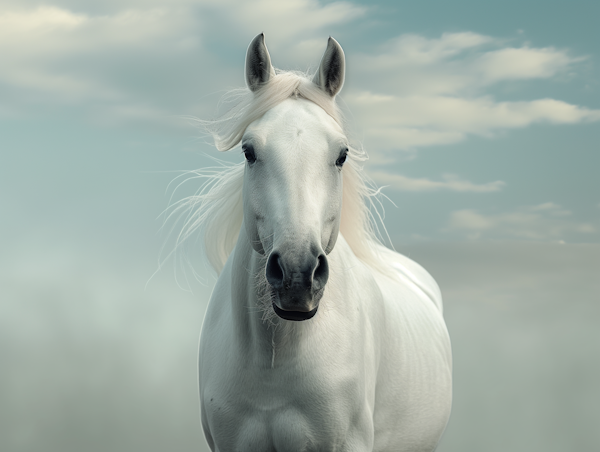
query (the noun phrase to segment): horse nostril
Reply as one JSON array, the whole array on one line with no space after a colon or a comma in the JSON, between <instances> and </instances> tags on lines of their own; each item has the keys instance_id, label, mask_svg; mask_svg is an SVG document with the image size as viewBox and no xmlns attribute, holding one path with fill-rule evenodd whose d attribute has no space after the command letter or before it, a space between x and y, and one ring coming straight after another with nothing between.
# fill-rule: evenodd
<instances>
[{"instance_id":1,"label":"horse nostril","mask_svg":"<svg viewBox=\"0 0 600 452\"><path fill-rule=\"evenodd\" d=\"M266 267L266 277L268 282L276 289L282 289L283 287L284 273L280 263L280 257L278 253L272 253L269 258Z\"/></svg>"},{"instance_id":2,"label":"horse nostril","mask_svg":"<svg viewBox=\"0 0 600 452\"><path fill-rule=\"evenodd\" d=\"M328 279L329 272L328 267L327 257L323 254L318 257L318 261L313 276L313 285L315 290L319 290L323 288L326 284Z\"/></svg>"}]
</instances>

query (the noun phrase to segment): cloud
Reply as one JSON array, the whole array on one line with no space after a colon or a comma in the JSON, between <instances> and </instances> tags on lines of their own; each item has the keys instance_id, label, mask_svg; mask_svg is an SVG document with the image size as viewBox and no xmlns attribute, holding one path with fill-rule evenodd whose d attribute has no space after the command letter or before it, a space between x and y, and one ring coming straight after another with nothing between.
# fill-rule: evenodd
<instances>
[{"instance_id":1,"label":"cloud","mask_svg":"<svg viewBox=\"0 0 600 452\"><path fill-rule=\"evenodd\" d=\"M4 100L3 109L13 113L20 110L26 114L35 110L32 106L43 104L58 106L78 106L92 110L95 117L101 114L108 116L116 109L129 112L128 118L135 119L134 111L142 113L137 119L144 121L169 115L198 113L198 104L190 93L198 93L196 99L210 92L240 84L245 46L258 31L265 31L269 37L269 48L277 52L276 65L298 64L298 57L306 63L317 60L325 47L327 34L321 30L346 23L364 14L367 9L345 2L335 2L324 5L315 0L296 0L279 4L266 0L249 3L238 0L217 1L207 0L201 2L181 1L167 5L163 3L128 1L118 5L108 2L91 11L71 2L60 2L61 6L12 5L0 13L0 52L4 58L0 70L0 92ZM213 106L201 105L200 110L212 111ZM227 48L234 45L236 52Z\"/></svg>"},{"instance_id":2,"label":"cloud","mask_svg":"<svg viewBox=\"0 0 600 452\"><path fill-rule=\"evenodd\" d=\"M246 2L238 0L231 0L217 4L230 15L233 23L246 30L254 36L257 32L257 28L265 27L264 32L273 34L273 40L272 47L287 46L289 40L314 36L315 31L321 30L338 24L347 22L361 16L366 12L366 8L347 2L336 2L324 4L316 0L294 0L283 2L275 2L271 0L259 0L251 2Z\"/></svg>"},{"instance_id":3,"label":"cloud","mask_svg":"<svg viewBox=\"0 0 600 452\"><path fill-rule=\"evenodd\" d=\"M457 210L451 213L447 223L446 232L457 232L470 238L513 238L533 240L542 240L563 241L567 238L574 237L584 237L588 240L599 232L598 226L588 222L579 222L572 219L572 213L559 205L551 202L537 205L521 207L513 211L496 214L486 214L470 209Z\"/></svg>"},{"instance_id":4,"label":"cloud","mask_svg":"<svg viewBox=\"0 0 600 452\"><path fill-rule=\"evenodd\" d=\"M474 33L449 33L435 39L409 34L392 39L371 53L352 56L349 64L351 75L358 80L350 83L344 98L364 132L364 138L370 150L409 150L425 146L455 143L466 139L469 135L492 136L498 131L526 127L536 123L567 124L600 120L600 110L594 110L550 98L509 101L496 100L489 92L493 84L539 79L549 79L573 69L584 57L571 57L567 51L554 48L508 47L501 40Z\"/></svg>"},{"instance_id":5,"label":"cloud","mask_svg":"<svg viewBox=\"0 0 600 452\"><path fill-rule=\"evenodd\" d=\"M86 20L86 16L80 14L76 14L69 11L52 6L41 6L33 10L25 11L8 11L0 12L0 32L4 36L14 33L37 33L64 28L74 28L81 24Z\"/></svg>"},{"instance_id":6,"label":"cloud","mask_svg":"<svg viewBox=\"0 0 600 452\"><path fill-rule=\"evenodd\" d=\"M369 175L380 184L387 185L396 190L412 192L432 191L445 190L459 192L486 193L491 192L496 192L502 189L505 184L503 181L497 181L484 184L475 184L469 181L460 179L457 175L445 174L442 181L435 181L424 178L412 178L397 174L374 170L375 171L369 171Z\"/></svg>"},{"instance_id":7,"label":"cloud","mask_svg":"<svg viewBox=\"0 0 600 452\"><path fill-rule=\"evenodd\" d=\"M103 5L104 11L87 11L63 1L61 6L14 6L0 13L0 51L3 56L0 80L4 116L38 111L33 107L42 103L88 109L96 117L110 118L116 112L128 112L118 117L146 122L164 122L163 118L178 114L209 115L214 103L196 101L202 95L243 83L242 71L245 46L258 30L265 31L275 66L298 69L315 67L324 48L326 34L368 14L368 9L347 2L321 3L316 0L296 0L279 4L266 0L249 3L238 0L217 1L207 0L200 2L180 1L169 5L131 1L119 5L110 3ZM362 129L365 143L373 155L392 150L413 150L422 147L460 142L471 135L492 136L499 131L527 127L536 123L567 124L600 120L600 112L551 98L517 101L495 100L488 91L491 85L522 80L549 79L572 69L582 58L552 47L510 47L497 38L471 32L446 33L434 39L412 34L401 35L385 42L368 54L354 54L348 48L348 84L342 95Z\"/></svg>"},{"instance_id":8,"label":"cloud","mask_svg":"<svg viewBox=\"0 0 600 452\"><path fill-rule=\"evenodd\" d=\"M3 56L3 64L0 70L0 86L7 87L7 97L21 110L32 104L49 103L56 105L69 105L87 103L134 103L135 91L127 81L133 72L132 65L143 64L149 69L160 64L158 56L168 51L176 53L186 41L186 33L193 25L187 16L176 10L127 10L111 15L89 15L55 7L44 6L29 10L9 11L0 14L0 50ZM137 86L149 82L137 81ZM148 61L153 58L155 63L148 65ZM151 70L147 78L152 78Z\"/></svg>"},{"instance_id":9,"label":"cloud","mask_svg":"<svg viewBox=\"0 0 600 452\"><path fill-rule=\"evenodd\" d=\"M521 48L508 48L487 52L480 56L473 64L473 69L483 78L482 83L489 84L505 80L519 80L538 78L549 78L564 70L574 63L581 61L585 58L570 58L566 52L555 49L551 47L545 48L535 48L523 47Z\"/></svg>"},{"instance_id":10,"label":"cloud","mask_svg":"<svg viewBox=\"0 0 600 452\"><path fill-rule=\"evenodd\" d=\"M522 128L538 123L561 124L570 124L600 120L600 110L592 110L552 99L542 99L531 101L498 102L489 96L476 98L441 96L406 96L382 95L369 92L354 92L345 98L359 124L364 128L366 141L371 149L381 150L406 149L459 142L471 135L490 136L497 131L507 129Z\"/></svg>"},{"instance_id":11,"label":"cloud","mask_svg":"<svg viewBox=\"0 0 600 452\"><path fill-rule=\"evenodd\" d=\"M364 82L369 81L383 91L401 95L455 95L459 93L467 94L502 81L525 80L537 78L549 78L557 74L571 69L573 65L585 59L584 57L571 57L567 51L552 47L534 48L525 45L521 47L506 47L504 41L492 37L469 32L461 33L445 33L439 38L432 39L412 34L401 35L386 42L367 54L360 54L353 56L352 72Z\"/></svg>"}]
</instances>

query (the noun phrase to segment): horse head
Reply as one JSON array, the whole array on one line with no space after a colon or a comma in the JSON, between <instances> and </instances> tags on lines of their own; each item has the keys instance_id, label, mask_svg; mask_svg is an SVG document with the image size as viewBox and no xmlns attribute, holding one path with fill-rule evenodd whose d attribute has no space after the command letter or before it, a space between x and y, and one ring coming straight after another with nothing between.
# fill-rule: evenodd
<instances>
[{"instance_id":1,"label":"horse head","mask_svg":"<svg viewBox=\"0 0 600 452\"><path fill-rule=\"evenodd\" d=\"M342 203L342 169L348 153L348 142L340 124L322 108L315 103L295 93L267 111L247 127L242 138L242 149L246 159L243 187L244 227L254 249L266 257L265 277L270 287L274 312L285 320L304 320L312 318L316 312L329 276L327 257L334 247L339 232ZM277 96L277 78L262 33L254 39L248 49L245 68L246 83L255 96ZM343 50L333 38L329 38L327 48L314 78L305 81L331 104L343 85L345 63Z\"/></svg>"}]
</instances>

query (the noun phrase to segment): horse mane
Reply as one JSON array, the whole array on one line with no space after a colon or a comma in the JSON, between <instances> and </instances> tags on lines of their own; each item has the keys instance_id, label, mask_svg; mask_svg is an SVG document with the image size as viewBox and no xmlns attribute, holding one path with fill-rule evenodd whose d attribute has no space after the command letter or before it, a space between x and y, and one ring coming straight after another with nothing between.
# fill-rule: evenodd
<instances>
[{"instance_id":1,"label":"horse mane","mask_svg":"<svg viewBox=\"0 0 600 452\"><path fill-rule=\"evenodd\" d=\"M243 215L242 191L245 161L237 164L225 164L217 168L209 168L188 172L194 178L206 179L198 192L171 205L167 220L173 216L184 217L182 229L176 239L177 248L199 231L203 231L205 252L210 263L217 273L221 272L236 243L242 225ZM247 88L231 90L222 97L222 102L235 105L216 120L196 120L204 130L211 134L219 151L228 151L239 145L246 128L269 110L290 97L307 99L320 107L344 129L343 118L334 99L318 87L305 73L276 70L276 75L254 93ZM363 173L361 163L367 159L366 153L359 147L350 146L347 161L343 169L343 195L340 231L356 256L369 267L387 273L377 249L381 244L379 230L372 211L378 212L377 208L379 191Z\"/></svg>"}]
</instances>

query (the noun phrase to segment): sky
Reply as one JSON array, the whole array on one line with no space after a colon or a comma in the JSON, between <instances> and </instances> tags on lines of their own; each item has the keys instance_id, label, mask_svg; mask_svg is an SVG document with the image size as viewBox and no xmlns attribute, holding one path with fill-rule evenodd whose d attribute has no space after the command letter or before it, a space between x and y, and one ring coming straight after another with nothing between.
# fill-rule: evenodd
<instances>
[{"instance_id":1,"label":"sky","mask_svg":"<svg viewBox=\"0 0 600 452\"><path fill-rule=\"evenodd\" d=\"M590 400L599 400L600 288L595 277L600 269L600 88L599 3L586 1L423 2L215 1L0 1L0 269L0 358L7 364L0 376L0 424L10 426L9 435L0 435L3 450L86 450L164 450L176 443L181 449L205 450L197 416L195 356L199 331L214 278L203 264L200 247L191 243L188 252L202 281L186 280L186 269L167 257L172 246L161 216L170 199L179 199L199 188L192 179L176 192L168 182L186 171L213 165L215 157L232 163L243 160L239 149L219 154L191 118L214 118L223 92L244 85L243 66L247 44L262 31L276 68L315 71L330 34L345 48L347 79L338 99L348 123L348 134L370 154L364 170L383 189L386 227L394 247L423 264L440 283L455 356L455 411L439 449L443 452L473 450L553 451L598 449L600 438L588 421L599 414Z\"/></svg>"}]
</instances>

